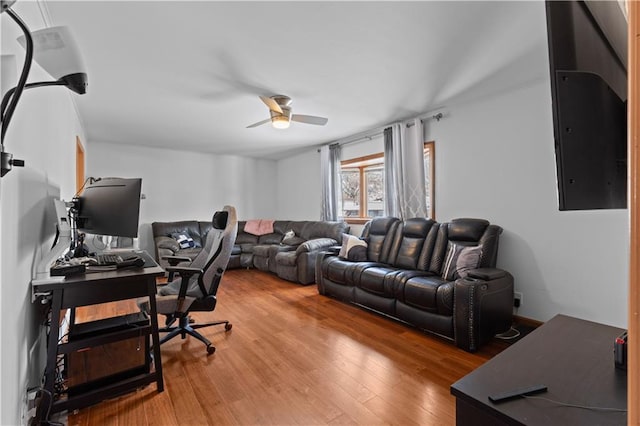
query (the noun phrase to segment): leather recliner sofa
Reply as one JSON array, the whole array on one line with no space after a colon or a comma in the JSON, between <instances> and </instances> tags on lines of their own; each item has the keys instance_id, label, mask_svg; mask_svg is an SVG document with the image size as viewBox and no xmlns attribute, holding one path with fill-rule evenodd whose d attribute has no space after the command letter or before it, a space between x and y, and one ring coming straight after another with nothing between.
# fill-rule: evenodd
<instances>
[{"instance_id":1,"label":"leather recliner sofa","mask_svg":"<svg viewBox=\"0 0 640 426\"><path fill-rule=\"evenodd\" d=\"M366 261L351 261L327 252L317 258L316 277L319 293L352 303L454 341L458 347L472 352L495 335L509 329L512 322L513 298L513 277L509 272L496 268L498 243L502 228L481 219L455 219L448 223L440 223L424 218L415 218L402 221L396 218L374 218L364 228L362 238L367 242ZM449 249L462 246L481 246L477 268L465 271L462 278L443 277Z\"/></svg>"},{"instance_id":2,"label":"leather recliner sofa","mask_svg":"<svg viewBox=\"0 0 640 426\"><path fill-rule=\"evenodd\" d=\"M311 284L315 282L315 265L317 255L324 250L341 243L343 233L348 233L350 228L345 222L316 221L286 221L276 220L273 224L273 233L259 236L247 233L245 229L246 222L242 221L238 223L238 234L230 262L228 267L236 267L254 268L264 271L269 271L286 280L303 284ZM284 237L293 230L294 237Z\"/></svg>"},{"instance_id":3,"label":"leather recliner sofa","mask_svg":"<svg viewBox=\"0 0 640 426\"><path fill-rule=\"evenodd\" d=\"M298 221L276 220L273 224L273 232L258 236L245 231L246 221L239 221L237 237L227 268L254 268L275 273L281 278L302 284L311 284L315 282L315 270L316 256L323 250L341 243L343 233L349 233L349 226L343 222L313 221ZM201 250L207 233L211 228L211 222L190 220L174 222L153 222L152 225L157 259L161 266L166 267L169 263L162 256L181 256L193 259ZM195 247L181 248L174 236L178 234L190 236ZM285 238L293 230L293 235Z\"/></svg>"}]
</instances>

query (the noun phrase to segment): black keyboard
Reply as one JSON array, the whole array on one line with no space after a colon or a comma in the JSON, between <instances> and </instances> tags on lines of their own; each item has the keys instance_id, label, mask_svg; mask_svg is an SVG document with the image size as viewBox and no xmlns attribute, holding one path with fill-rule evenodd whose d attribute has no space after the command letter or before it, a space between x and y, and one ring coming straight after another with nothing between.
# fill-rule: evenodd
<instances>
[{"instance_id":1,"label":"black keyboard","mask_svg":"<svg viewBox=\"0 0 640 426\"><path fill-rule=\"evenodd\" d=\"M96 259L98 263L99 266L102 266L115 265L122 262L124 260L121 256L117 254L106 253L96 254Z\"/></svg>"},{"instance_id":2,"label":"black keyboard","mask_svg":"<svg viewBox=\"0 0 640 426\"><path fill-rule=\"evenodd\" d=\"M97 266L107 266L116 265L124 261L130 260L135 257L140 258L144 261L144 267L153 267L158 265L153 258L144 251L133 251L120 251L117 253L97 253L95 256L96 261L98 262Z\"/></svg>"}]
</instances>

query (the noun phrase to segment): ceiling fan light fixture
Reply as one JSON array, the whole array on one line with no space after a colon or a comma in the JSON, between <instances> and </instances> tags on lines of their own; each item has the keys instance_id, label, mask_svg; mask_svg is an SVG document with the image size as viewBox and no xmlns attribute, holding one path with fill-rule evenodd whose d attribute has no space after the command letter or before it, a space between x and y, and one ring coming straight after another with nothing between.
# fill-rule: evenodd
<instances>
[{"instance_id":1,"label":"ceiling fan light fixture","mask_svg":"<svg viewBox=\"0 0 640 426\"><path fill-rule=\"evenodd\" d=\"M276 116L272 117L272 126L277 129L285 129L289 128L290 124L290 122L289 118L283 115L279 115L281 116Z\"/></svg>"}]
</instances>

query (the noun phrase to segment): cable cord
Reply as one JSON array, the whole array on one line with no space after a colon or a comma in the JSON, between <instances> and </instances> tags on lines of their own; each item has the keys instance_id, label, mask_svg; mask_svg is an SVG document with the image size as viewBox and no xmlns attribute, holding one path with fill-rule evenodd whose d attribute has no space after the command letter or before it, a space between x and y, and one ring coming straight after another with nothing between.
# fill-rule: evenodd
<instances>
[{"instance_id":1,"label":"cable cord","mask_svg":"<svg viewBox=\"0 0 640 426\"><path fill-rule=\"evenodd\" d=\"M527 399L534 399L546 401L555 404L565 407L583 409L598 411L619 412L626 412L629 410L620 408L602 407L591 406L569 403L559 401L544 397L538 396L533 396L521 395Z\"/></svg>"},{"instance_id":2,"label":"cable cord","mask_svg":"<svg viewBox=\"0 0 640 426\"><path fill-rule=\"evenodd\" d=\"M495 335L496 338L503 340L512 340L520 337L521 332L512 326L510 329L503 333Z\"/></svg>"},{"instance_id":3,"label":"cable cord","mask_svg":"<svg viewBox=\"0 0 640 426\"><path fill-rule=\"evenodd\" d=\"M16 88L12 95L10 101L8 97L6 101L3 99L1 111L1 122L2 120L1 131L0 144L3 143L5 134L9 123L24 89L32 63L33 53L33 41L29 29L19 16L12 9L6 9L7 14L16 22L23 32L25 36L26 46L26 53L22 71Z\"/></svg>"}]
</instances>

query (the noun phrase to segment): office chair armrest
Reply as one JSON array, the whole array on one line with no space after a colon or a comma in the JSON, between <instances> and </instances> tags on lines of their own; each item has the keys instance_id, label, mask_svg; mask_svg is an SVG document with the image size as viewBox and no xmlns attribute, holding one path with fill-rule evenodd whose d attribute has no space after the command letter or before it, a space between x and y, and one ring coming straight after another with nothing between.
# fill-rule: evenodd
<instances>
[{"instance_id":1,"label":"office chair armrest","mask_svg":"<svg viewBox=\"0 0 640 426\"><path fill-rule=\"evenodd\" d=\"M203 274L204 272L202 269L198 268L174 266L170 266L165 268L167 272L174 273L179 273L181 276L186 277L190 277L197 274Z\"/></svg>"},{"instance_id":2,"label":"office chair armrest","mask_svg":"<svg viewBox=\"0 0 640 426\"><path fill-rule=\"evenodd\" d=\"M191 277L195 275L200 275L200 278L204 273L203 269L198 268L186 267L170 267L165 268L172 276L175 272L179 273L182 279L181 284L179 291L178 298L178 306L180 306L182 302L185 298Z\"/></svg>"},{"instance_id":3,"label":"office chair armrest","mask_svg":"<svg viewBox=\"0 0 640 426\"><path fill-rule=\"evenodd\" d=\"M188 257L184 256L174 256L168 255L166 256L161 256L162 261L163 260L167 260L170 266L175 266L183 262L192 262L192 259Z\"/></svg>"}]
</instances>

